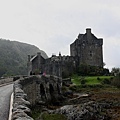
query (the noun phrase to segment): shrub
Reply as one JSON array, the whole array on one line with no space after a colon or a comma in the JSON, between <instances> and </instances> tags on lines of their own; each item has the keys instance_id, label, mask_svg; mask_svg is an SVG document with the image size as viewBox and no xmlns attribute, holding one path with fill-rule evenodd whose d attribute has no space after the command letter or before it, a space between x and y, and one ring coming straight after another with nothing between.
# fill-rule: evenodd
<instances>
[{"instance_id":1,"label":"shrub","mask_svg":"<svg viewBox=\"0 0 120 120\"><path fill-rule=\"evenodd\" d=\"M97 66L91 66L92 65L82 64L78 67L78 72L77 73L78 73L78 75L87 76L89 75L89 76L103 75L103 73L105 74L106 72L103 72L103 70L105 71L109 71L109 70L106 70L102 68ZM108 72L107 73L108 73Z\"/></svg>"},{"instance_id":2,"label":"shrub","mask_svg":"<svg viewBox=\"0 0 120 120\"><path fill-rule=\"evenodd\" d=\"M111 80L106 78L101 82L104 84L111 84Z\"/></svg>"},{"instance_id":3,"label":"shrub","mask_svg":"<svg viewBox=\"0 0 120 120\"><path fill-rule=\"evenodd\" d=\"M81 82L82 86L84 84L86 84L86 80L84 79L82 79Z\"/></svg>"},{"instance_id":4,"label":"shrub","mask_svg":"<svg viewBox=\"0 0 120 120\"><path fill-rule=\"evenodd\" d=\"M77 87L76 85L73 85L69 87L70 90L75 91Z\"/></svg>"},{"instance_id":5,"label":"shrub","mask_svg":"<svg viewBox=\"0 0 120 120\"><path fill-rule=\"evenodd\" d=\"M73 85L68 88L73 91L78 92L81 90L82 86L85 86L83 85Z\"/></svg>"},{"instance_id":6,"label":"shrub","mask_svg":"<svg viewBox=\"0 0 120 120\"><path fill-rule=\"evenodd\" d=\"M104 86L100 84L94 84L92 85L84 84L79 87L81 88L103 88Z\"/></svg>"},{"instance_id":7,"label":"shrub","mask_svg":"<svg viewBox=\"0 0 120 120\"><path fill-rule=\"evenodd\" d=\"M67 91L69 89L65 86L62 86L62 91Z\"/></svg>"},{"instance_id":8,"label":"shrub","mask_svg":"<svg viewBox=\"0 0 120 120\"><path fill-rule=\"evenodd\" d=\"M21 76L15 76L14 78L13 76L13 81L15 81L21 78L19 77Z\"/></svg>"},{"instance_id":9,"label":"shrub","mask_svg":"<svg viewBox=\"0 0 120 120\"><path fill-rule=\"evenodd\" d=\"M98 76L97 79L97 80L101 80Z\"/></svg>"},{"instance_id":10,"label":"shrub","mask_svg":"<svg viewBox=\"0 0 120 120\"><path fill-rule=\"evenodd\" d=\"M70 75L68 71L63 71L62 74L62 78L68 78Z\"/></svg>"},{"instance_id":11,"label":"shrub","mask_svg":"<svg viewBox=\"0 0 120 120\"><path fill-rule=\"evenodd\" d=\"M115 86L120 87L120 72L118 75L111 80L112 81L111 84Z\"/></svg>"},{"instance_id":12,"label":"shrub","mask_svg":"<svg viewBox=\"0 0 120 120\"><path fill-rule=\"evenodd\" d=\"M84 84L86 84L87 80L86 82L85 77L81 77L80 79L80 83L83 85Z\"/></svg>"}]
</instances>

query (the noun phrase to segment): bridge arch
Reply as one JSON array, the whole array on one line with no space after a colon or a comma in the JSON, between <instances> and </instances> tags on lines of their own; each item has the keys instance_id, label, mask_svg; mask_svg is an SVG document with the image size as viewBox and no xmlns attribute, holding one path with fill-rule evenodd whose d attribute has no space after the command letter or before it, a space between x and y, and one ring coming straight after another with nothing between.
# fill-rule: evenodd
<instances>
[{"instance_id":1,"label":"bridge arch","mask_svg":"<svg viewBox=\"0 0 120 120\"><path fill-rule=\"evenodd\" d=\"M52 84L49 84L49 91L51 96L53 96L54 92L54 88Z\"/></svg>"},{"instance_id":2,"label":"bridge arch","mask_svg":"<svg viewBox=\"0 0 120 120\"><path fill-rule=\"evenodd\" d=\"M41 98L42 100L46 100L46 96L45 89L43 84L40 84L40 92Z\"/></svg>"},{"instance_id":3,"label":"bridge arch","mask_svg":"<svg viewBox=\"0 0 120 120\"><path fill-rule=\"evenodd\" d=\"M61 94L59 85L57 83L57 88L58 94Z\"/></svg>"}]
</instances>

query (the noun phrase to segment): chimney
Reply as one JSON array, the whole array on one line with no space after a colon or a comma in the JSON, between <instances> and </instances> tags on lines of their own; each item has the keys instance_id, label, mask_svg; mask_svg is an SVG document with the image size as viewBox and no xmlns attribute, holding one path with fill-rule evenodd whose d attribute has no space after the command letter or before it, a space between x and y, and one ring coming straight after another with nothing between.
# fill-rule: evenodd
<instances>
[{"instance_id":1,"label":"chimney","mask_svg":"<svg viewBox=\"0 0 120 120\"><path fill-rule=\"evenodd\" d=\"M59 52L59 56L61 56L61 52Z\"/></svg>"},{"instance_id":2,"label":"chimney","mask_svg":"<svg viewBox=\"0 0 120 120\"><path fill-rule=\"evenodd\" d=\"M87 28L86 31L87 34L91 34L91 28Z\"/></svg>"},{"instance_id":3,"label":"chimney","mask_svg":"<svg viewBox=\"0 0 120 120\"><path fill-rule=\"evenodd\" d=\"M41 56L41 52L38 52L37 55L40 56Z\"/></svg>"},{"instance_id":4,"label":"chimney","mask_svg":"<svg viewBox=\"0 0 120 120\"><path fill-rule=\"evenodd\" d=\"M86 29L87 39L90 43L92 38L91 33L91 28L88 28Z\"/></svg>"}]
</instances>

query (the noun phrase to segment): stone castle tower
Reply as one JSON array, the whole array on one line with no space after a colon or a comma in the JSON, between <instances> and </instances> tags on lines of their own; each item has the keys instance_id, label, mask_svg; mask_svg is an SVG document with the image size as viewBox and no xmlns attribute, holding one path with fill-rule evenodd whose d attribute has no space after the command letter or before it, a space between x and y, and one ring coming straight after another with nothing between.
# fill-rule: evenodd
<instances>
[{"instance_id":1,"label":"stone castle tower","mask_svg":"<svg viewBox=\"0 0 120 120\"><path fill-rule=\"evenodd\" d=\"M79 64L84 64L88 65L95 66L103 67L103 54L102 50L103 40L104 39L98 38L91 33L91 29L89 28L88 28L87 27L86 32L85 34L79 34L77 39L70 45L70 52L71 56L75 56L78 57Z\"/></svg>"}]
</instances>

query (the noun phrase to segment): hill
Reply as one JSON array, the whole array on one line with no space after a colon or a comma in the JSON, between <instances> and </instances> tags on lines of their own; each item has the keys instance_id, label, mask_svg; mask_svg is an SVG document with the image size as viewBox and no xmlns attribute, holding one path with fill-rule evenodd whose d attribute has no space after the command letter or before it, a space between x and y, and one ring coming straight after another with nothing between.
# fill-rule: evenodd
<instances>
[{"instance_id":1,"label":"hill","mask_svg":"<svg viewBox=\"0 0 120 120\"><path fill-rule=\"evenodd\" d=\"M4 75L4 76L11 75L23 75L27 74L27 65L28 55L34 55L38 52L42 52L40 53L44 56L43 57L47 58L47 57L46 53L35 46L33 45L28 44L15 41L6 40L2 39L0 39L0 77Z\"/></svg>"}]
</instances>

